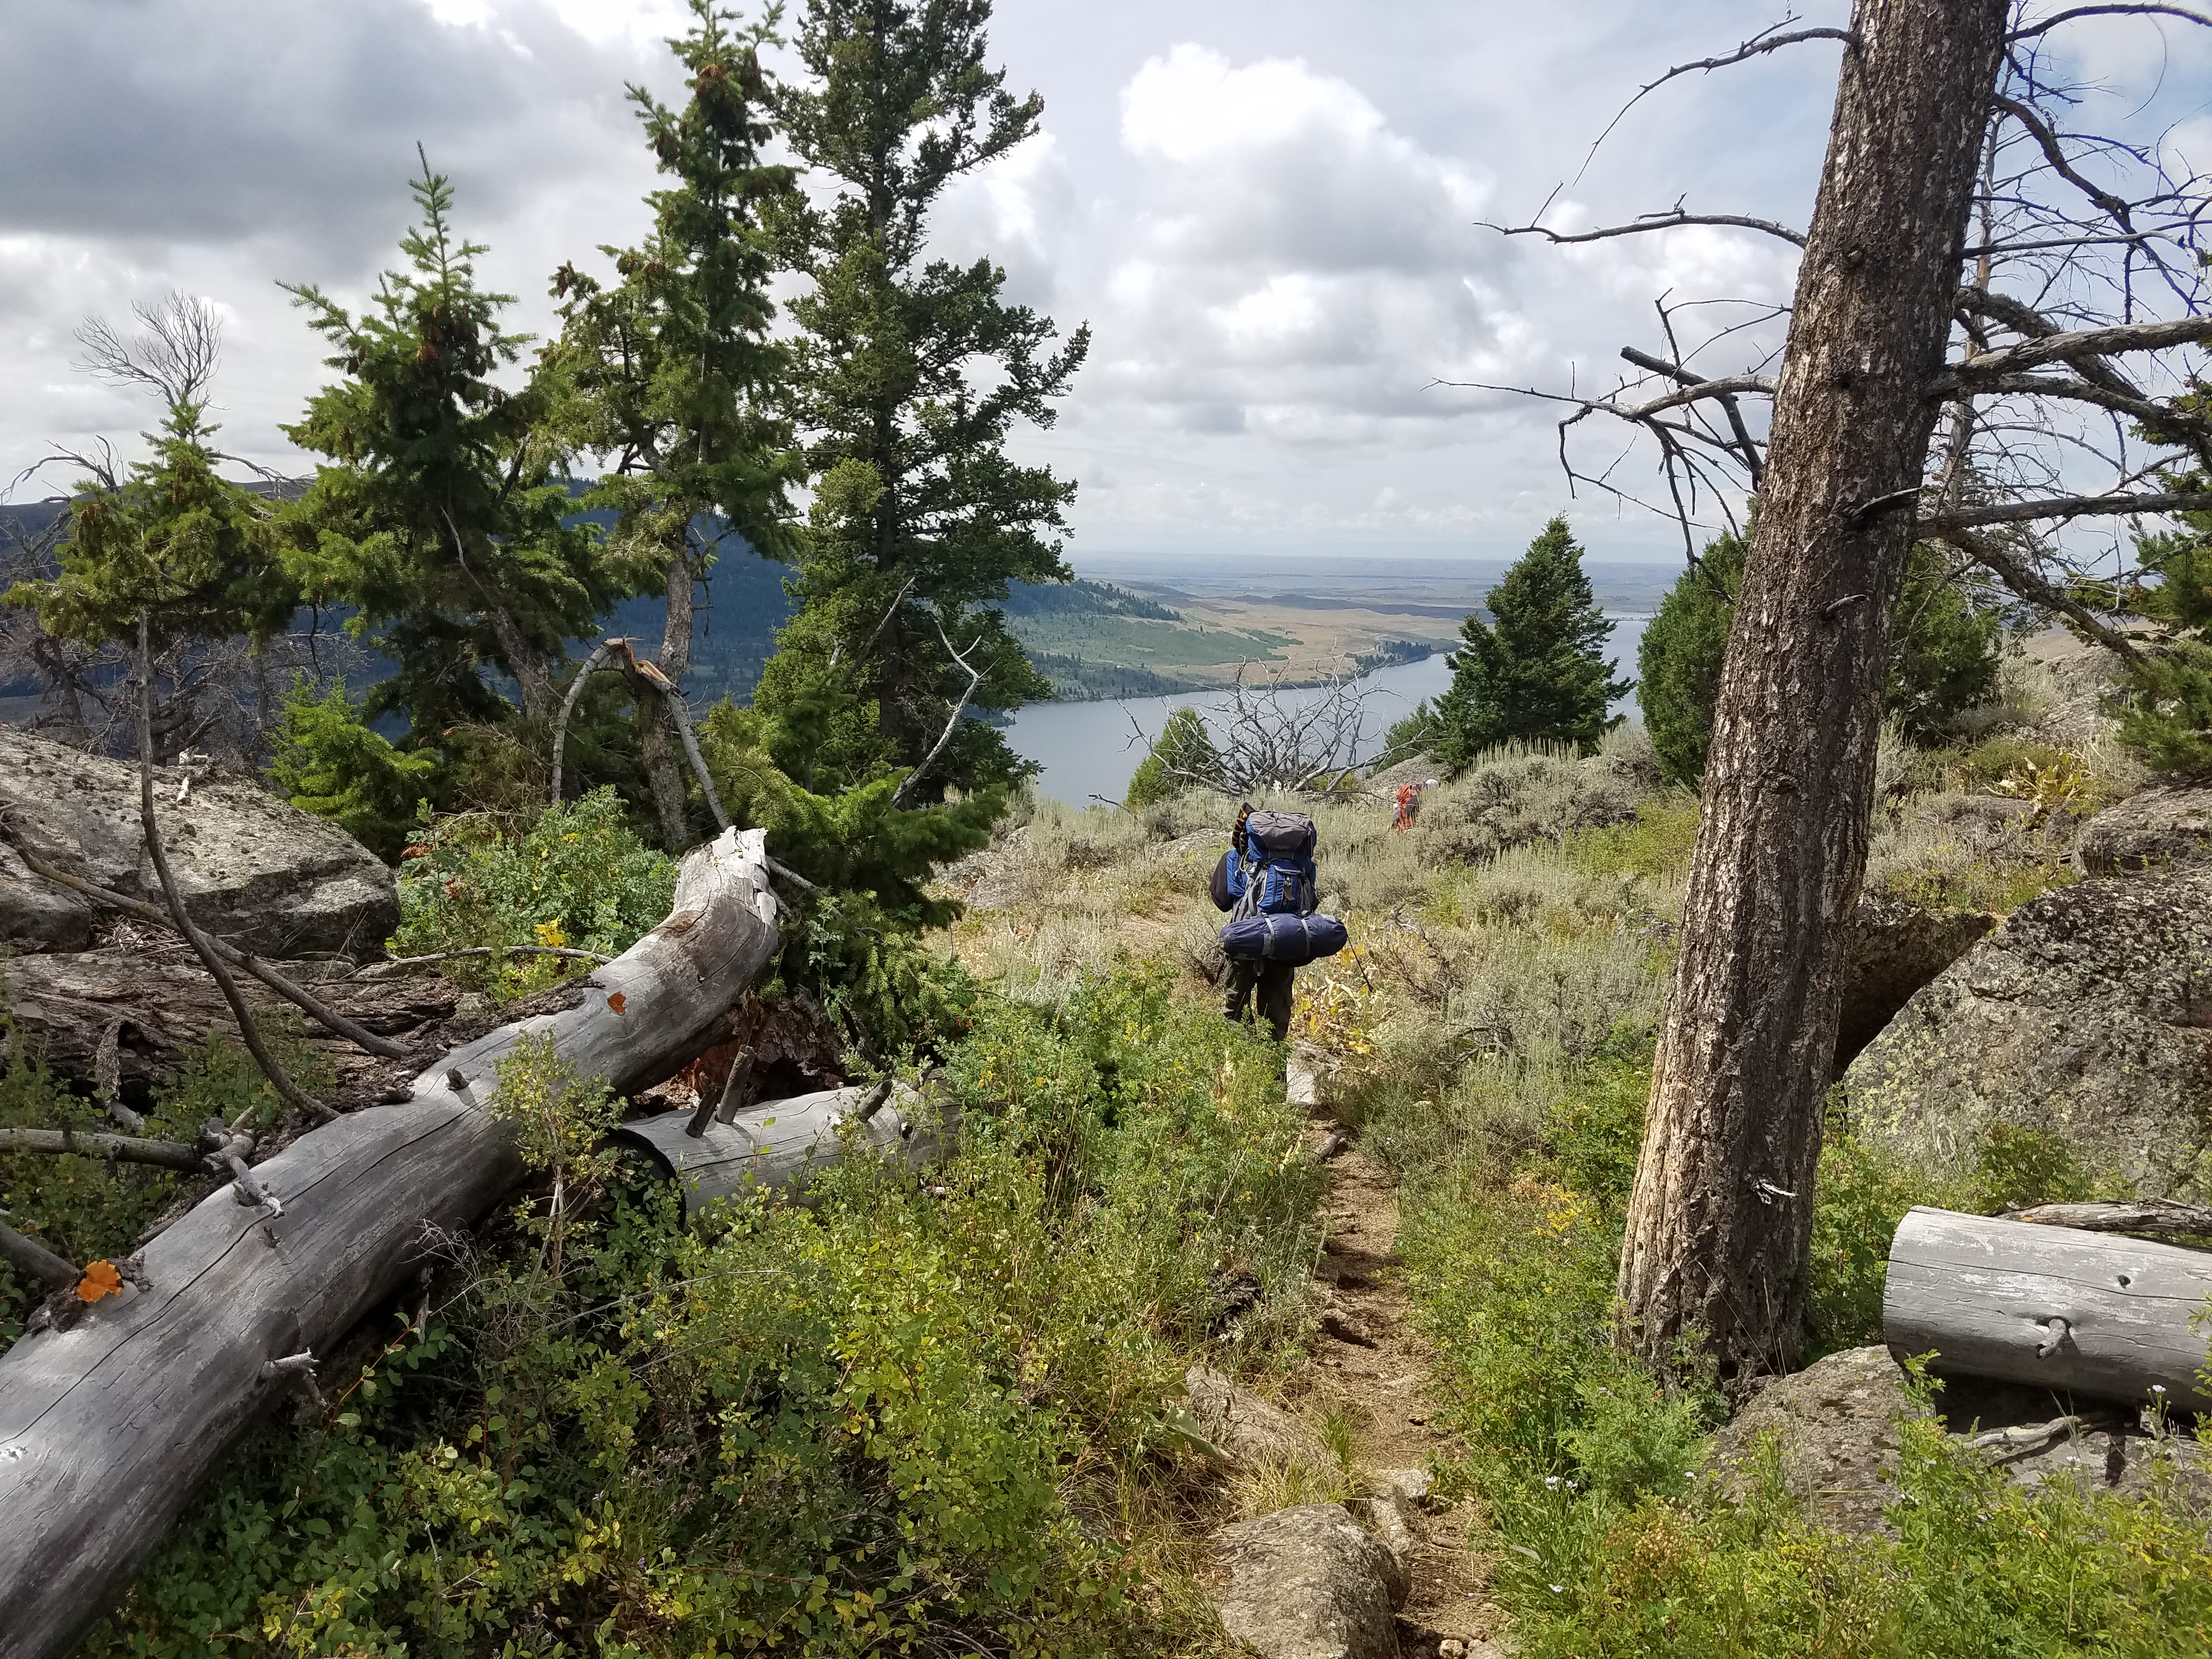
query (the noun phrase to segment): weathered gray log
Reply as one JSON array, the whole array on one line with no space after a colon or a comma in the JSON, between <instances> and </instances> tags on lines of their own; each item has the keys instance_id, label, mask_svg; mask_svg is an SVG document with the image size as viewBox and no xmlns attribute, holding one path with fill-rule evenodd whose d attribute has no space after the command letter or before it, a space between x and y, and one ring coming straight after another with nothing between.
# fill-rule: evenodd
<instances>
[{"instance_id":1,"label":"weathered gray log","mask_svg":"<svg viewBox=\"0 0 2212 1659\"><path fill-rule=\"evenodd\" d=\"M623 1123L610 1139L641 1150L656 1161L683 1193L687 1221L716 1201L766 1189L799 1199L812 1176L836 1159L844 1147L840 1128L850 1119L859 1143L891 1153L912 1168L920 1169L936 1153L938 1137L915 1119L920 1096L902 1084L893 1091L886 1105L881 1086L856 1085L763 1103L724 1123L709 1121L693 1134L694 1114L680 1110Z\"/></svg>"},{"instance_id":2,"label":"weathered gray log","mask_svg":"<svg viewBox=\"0 0 2212 1659\"><path fill-rule=\"evenodd\" d=\"M158 1166L195 1173L205 1173L205 1156L199 1148L179 1143L69 1128L58 1129L0 1127L0 1152L28 1152L53 1155L64 1154Z\"/></svg>"},{"instance_id":3,"label":"weathered gray log","mask_svg":"<svg viewBox=\"0 0 2212 1659\"><path fill-rule=\"evenodd\" d=\"M2137 1200L2047 1204L2008 1212L2008 1218L2027 1223L2068 1227L2094 1232L2160 1233L2212 1237L2212 1206L2163 1199Z\"/></svg>"},{"instance_id":4,"label":"weathered gray log","mask_svg":"<svg viewBox=\"0 0 2212 1659\"><path fill-rule=\"evenodd\" d=\"M1931 1371L2028 1384L2058 1395L2142 1403L2161 1401L2178 1414L2212 1411L2212 1398L2199 1376L2212 1334L2191 1327L2212 1298L2212 1253L2124 1237L1915 1207L1900 1224L1893 1243L1884 1300L1884 1338L1899 1360L1932 1353Z\"/></svg>"},{"instance_id":5,"label":"weathered gray log","mask_svg":"<svg viewBox=\"0 0 2212 1659\"><path fill-rule=\"evenodd\" d=\"M56 1074L89 1084L100 1082L100 1048L112 1043L115 1081L128 1097L142 1103L158 1079L182 1065L211 1033L230 1030L230 1016L213 981L180 946L170 950L110 949L15 959L0 976L0 1012L4 1012L9 1041L40 1055ZM311 978L317 963L288 964L313 987L316 995L377 1034L421 1042L432 1027L454 1016L461 993L452 981L437 978ZM304 1036L332 1075L331 1097L341 1100L386 1078L408 1076L345 1040L310 1026ZM246 1001L258 1012L276 1012L286 1005L257 983L241 982Z\"/></svg>"},{"instance_id":6,"label":"weathered gray log","mask_svg":"<svg viewBox=\"0 0 2212 1659\"><path fill-rule=\"evenodd\" d=\"M70 1329L32 1333L0 1361L0 1659L62 1659L131 1580L227 1448L286 1381L264 1373L267 1361L327 1349L422 1261L429 1232L467 1225L496 1201L521 1173L512 1133L485 1108L497 1092L496 1066L525 1036L548 1036L565 1060L627 1092L651 1085L688 1062L773 953L777 936L762 832L731 832L685 857L669 918L614 962L572 986L566 1010L517 1021L443 1057L417 1079L407 1103L362 1111L305 1135L252 1172L283 1206L280 1218L241 1206L225 1187L153 1239L142 1257L148 1284L91 1307Z\"/></svg>"}]
</instances>

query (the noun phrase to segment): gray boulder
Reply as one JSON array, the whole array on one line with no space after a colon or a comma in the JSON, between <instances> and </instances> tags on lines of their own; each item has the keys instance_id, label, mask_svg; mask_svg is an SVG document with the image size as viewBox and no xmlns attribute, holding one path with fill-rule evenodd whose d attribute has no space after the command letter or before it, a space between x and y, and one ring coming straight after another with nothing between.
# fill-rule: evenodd
<instances>
[{"instance_id":1,"label":"gray boulder","mask_svg":"<svg viewBox=\"0 0 2212 1659\"><path fill-rule=\"evenodd\" d=\"M1998 918L1981 911L1929 909L1887 893L1868 892L1859 899L1846 939L1843 998L1837 1045L1838 1071L1863 1049L1916 994L1994 928Z\"/></svg>"},{"instance_id":2,"label":"gray boulder","mask_svg":"<svg viewBox=\"0 0 2212 1659\"><path fill-rule=\"evenodd\" d=\"M331 953L362 958L378 954L399 918L392 872L336 825L290 806L247 777L193 775L188 789L184 769L156 769L157 814L176 876L195 923L243 950L282 959ZM0 807L12 836L42 859L131 896L160 904L160 888L142 844L137 767L86 754L12 728L0 727ZM90 933L90 916L73 899L9 857L0 860L0 937L15 950L81 950Z\"/></svg>"},{"instance_id":3,"label":"gray boulder","mask_svg":"<svg viewBox=\"0 0 2212 1659\"><path fill-rule=\"evenodd\" d=\"M1217 1611L1230 1634L1267 1659L1397 1659L1393 1589L1402 1595L1403 1571L1383 1545L1360 1528L1340 1504L1297 1506L1223 1528L1212 1539L1213 1564L1228 1582L1211 1592Z\"/></svg>"},{"instance_id":4,"label":"gray boulder","mask_svg":"<svg viewBox=\"0 0 2212 1659\"><path fill-rule=\"evenodd\" d=\"M2212 1194L2212 866L2162 874L2082 882L2037 897L1922 990L1849 1067L1844 1083L1855 1132L1947 1173L1970 1170L1991 1125L1998 1121L2057 1134L2092 1169L2115 1171L2141 1194L2201 1200Z\"/></svg>"},{"instance_id":5,"label":"gray boulder","mask_svg":"<svg viewBox=\"0 0 2212 1659\"><path fill-rule=\"evenodd\" d=\"M1316 1429L1212 1369L1201 1365L1191 1367L1185 1378L1189 1416L1206 1441L1237 1462L1259 1467L1295 1465L1320 1474L1342 1474L1337 1460Z\"/></svg>"},{"instance_id":6,"label":"gray boulder","mask_svg":"<svg viewBox=\"0 0 2212 1659\"><path fill-rule=\"evenodd\" d=\"M2161 871L2212 860L2212 774L2154 784L2092 817L2081 829L2074 854L2078 868L2089 876L2121 876Z\"/></svg>"},{"instance_id":7,"label":"gray boulder","mask_svg":"<svg viewBox=\"0 0 2212 1659\"><path fill-rule=\"evenodd\" d=\"M1716 1437L1703 1473L1727 1495L1741 1500L1758 1476L1759 1444L1773 1438L1783 1484L1812 1518L1837 1531L1862 1534L1887 1529L1882 1507L1895 1499L1900 1424L1931 1415L1905 1393L1904 1374L1886 1346L1867 1346L1828 1355L1801 1372L1765 1382ZM2212 1509L2212 1462L2201 1442L2182 1436L2152 1436L2133 1419L2079 1420L2060 1416L2070 1403L2037 1391L1954 1377L1944 1383L1935 1401L1953 1443L1976 1451L2021 1486L2031 1488L2061 1480L2127 1498L2151 1498L2182 1513Z\"/></svg>"},{"instance_id":8,"label":"gray boulder","mask_svg":"<svg viewBox=\"0 0 2212 1659\"><path fill-rule=\"evenodd\" d=\"M1883 1504L1893 1498L1898 1419L1923 1415L1904 1392L1904 1375L1885 1346L1869 1346L1830 1354L1800 1372L1765 1382L1715 1438L1705 1472L1728 1495L1741 1500L1757 1477L1759 1443L1771 1435L1776 1442L1782 1481L1813 1518L1838 1531L1862 1534L1879 1528Z\"/></svg>"}]
</instances>

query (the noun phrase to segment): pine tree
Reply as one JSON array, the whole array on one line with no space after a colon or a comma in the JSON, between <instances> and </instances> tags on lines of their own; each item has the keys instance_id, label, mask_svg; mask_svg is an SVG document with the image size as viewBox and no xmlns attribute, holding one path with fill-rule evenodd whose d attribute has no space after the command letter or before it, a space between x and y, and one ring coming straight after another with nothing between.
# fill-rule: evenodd
<instances>
[{"instance_id":1,"label":"pine tree","mask_svg":"<svg viewBox=\"0 0 2212 1659\"><path fill-rule=\"evenodd\" d=\"M501 332L498 318L514 299L478 287L473 263L487 248L454 238L451 186L424 160L413 191L422 218L400 243L411 270L383 275L370 308L356 319L312 285L289 288L336 351L326 362L344 377L314 395L301 422L284 429L295 445L331 459L287 518L294 536L292 565L311 594L355 607L351 627L396 663L396 672L370 694L368 715L404 709L419 744L460 721L504 722L513 709L489 675L511 677L526 716L545 719L561 695L556 677L569 640L588 631L600 611L638 588L641 574L603 556L590 531L562 524L574 504L544 426L557 391L542 361L519 391L508 392L490 377L518 362L529 337Z\"/></svg>"},{"instance_id":2,"label":"pine tree","mask_svg":"<svg viewBox=\"0 0 2212 1659\"><path fill-rule=\"evenodd\" d=\"M811 81L780 92L776 104L791 148L836 187L821 206L796 202L779 216L785 257L814 287L794 302L796 406L817 492L798 556L799 605L763 678L755 704L777 718L776 754L797 780L817 791L860 781L887 767L919 769L908 789L915 802L1006 784L1023 769L996 730L956 711L1002 712L1051 693L994 609L1009 582L1066 580L1059 547L1074 484L1008 459L1004 442L1017 420L1046 426L1088 347L1084 328L1055 350L1052 320L1003 300L1004 272L988 261L923 260L932 210L948 185L1010 151L1036 131L1042 100L1014 99L985 63L988 0L810 0L796 45Z\"/></svg>"},{"instance_id":3,"label":"pine tree","mask_svg":"<svg viewBox=\"0 0 2212 1659\"><path fill-rule=\"evenodd\" d=\"M156 751L169 752L191 742L204 723L194 713L205 645L240 637L257 648L282 633L301 602L299 586L284 568L267 500L220 476L207 390L219 354L220 319L206 302L175 295L158 305L137 308L149 332L129 343L96 320L80 331L91 373L154 392L164 405L160 427L146 435L152 453L119 475L103 459L70 455L92 475L76 483L52 578L17 584L3 601L31 609L47 634L84 647L135 647L139 617L147 617L153 656L173 663L171 691L155 712Z\"/></svg>"},{"instance_id":4,"label":"pine tree","mask_svg":"<svg viewBox=\"0 0 2212 1659\"><path fill-rule=\"evenodd\" d=\"M1694 788L1702 779L1719 689L1722 665L1743 571L1744 546L1735 537L1723 536L1708 545L1696 565L1684 571L1645 629L1640 644L1638 700L1662 770L1669 779ZM1917 544L1911 551L1889 635L1889 665L1883 692L1883 710L1914 738L1936 737L1957 714L1990 697L1999 670L2000 617L1963 587L1940 549Z\"/></svg>"},{"instance_id":5,"label":"pine tree","mask_svg":"<svg viewBox=\"0 0 2212 1659\"><path fill-rule=\"evenodd\" d=\"M789 488L804 475L787 420L775 414L788 356L770 337L774 250L758 220L763 207L795 190L792 168L760 162L768 90L757 56L767 29L733 30L734 15L705 0L691 0L692 29L669 44L687 72L690 98L679 113L635 86L629 90L660 170L673 181L648 198L655 215L652 234L635 249L605 248L619 278L611 289L564 264L554 289L566 301L562 352L577 395L568 414L568 434L576 448L611 457L611 470L584 501L616 514L610 542L617 558L655 570L667 597L659 670L680 688L691 662L696 585L709 580L716 548L733 532L757 553L776 557L788 551ZM689 844L686 789L664 699L649 692L640 703L641 746L665 842L673 851Z\"/></svg>"},{"instance_id":6,"label":"pine tree","mask_svg":"<svg viewBox=\"0 0 2212 1659\"><path fill-rule=\"evenodd\" d=\"M1581 563L1583 552L1563 517L1554 517L1485 600L1492 622L1471 614L1462 625L1462 647L1450 658L1455 678L1433 709L1433 753L1451 771L1461 771L1485 748L1512 739L1570 744L1590 750L1611 724L1606 708L1632 684L1613 679L1604 647L1613 627L1596 604Z\"/></svg>"}]
</instances>

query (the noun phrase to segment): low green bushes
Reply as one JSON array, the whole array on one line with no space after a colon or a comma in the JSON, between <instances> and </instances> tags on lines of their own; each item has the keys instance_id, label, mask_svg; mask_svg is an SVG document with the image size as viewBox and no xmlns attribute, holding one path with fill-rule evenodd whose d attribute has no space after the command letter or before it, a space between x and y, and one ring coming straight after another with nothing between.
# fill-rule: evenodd
<instances>
[{"instance_id":1,"label":"low green bushes","mask_svg":"<svg viewBox=\"0 0 2212 1659\"><path fill-rule=\"evenodd\" d=\"M404 957L472 948L569 947L613 957L666 917L674 891L677 860L644 843L629 826L615 790L603 787L519 825L501 814L468 813L437 818L425 827L401 866L398 887L402 921L391 944L393 954ZM462 984L488 991L502 1000L531 994L576 970L576 961L544 954L500 955L452 961L441 970Z\"/></svg>"},{"instance_id":2,"label":"low green bushes","mask_svg":"<svg viewBox=\"0 0 2212 1659\"><path fill-rule=\"evenodd\" d=\"M668 1191L591 1152L605 1095L540 1051L519 1054L501 1085L528 1117L536 1188L499 1223L446 1243L435 1281L406 1297L358 1370L326 1368L327 1402L245 1443L86 1653L90 1658L229 1654L881 1654L1131 1655L1205 1652L1215 1639L1186 1567L1176 1472L1183 1444L1160 1407L1193 1358L1260 1367L1284 1357L1300 1330L1322 1170L1301 1153L1273 1046L1170 998L1164 975L1134 973L1084 983L1057 1012L992 1000L945 1057L945 1094L961 1103L960 1153L923 1181L864 1158L828 1170L813 1208L746 1201L686 1231Z\"/></svg>"}]
</instances>

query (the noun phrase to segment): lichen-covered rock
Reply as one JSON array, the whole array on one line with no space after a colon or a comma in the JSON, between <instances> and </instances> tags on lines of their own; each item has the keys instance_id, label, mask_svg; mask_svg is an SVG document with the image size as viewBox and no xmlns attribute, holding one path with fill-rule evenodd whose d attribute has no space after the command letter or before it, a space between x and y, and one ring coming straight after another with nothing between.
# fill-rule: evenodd
<instances>
[{"instance_id":1,"label":"lichen-covered rock","mask_svg":"<svg viewBox=\"0 0 2212 1659\"><path fill-rule=\"evenodd\" d=\"M2081 831L2074 855L2079 869L2090 876L2122 876L2162 871L2212 860L2212 775L2200 775L2148 787L2091 818Z\"/></svg>"},{"instance_id":2,"label":"lichen-covered rock","mask_svg":"<svg viewBox=\"0 0 2212 1659\"><path fill-rule=\"evenodd\" d=\"M1341 1505L1331 1504L1287 1509L1223 1528L1212 1539L1214 1565L1229 1581L1211 1593L1223 1624L1231 1635L1267 1659L1397 1659L1391 1584L1403 1575L1384 1546L1360 1528Z\"/></svg>"},{"instance_id":3,"label":"lichen-covered rock","mask_svg":"<svg viewBox=\"0 0 2212 1659\"><path fill-rule=\"evenodd\" d=\"M1930 909L1886 893L1869 892L1858 901L1846 939L1843 997L1837 1048L1839 1068L1862 1051L1917 992L1995 927L1997 917L1980 911Z\"/></svg>"},{"instance_id":4,"label":"lichen-covered rock","mask_svg":"<svg viewBox=\"0 0 2212 1659\"><path fill-rule=\"evenodd\" d=\"M392 872L337 826L289 805L246 777L196 775L180 802L184 769L156 769L156 810L173 869L195 924L248 951L279 958L333 953L361 958L377 954L399 919ZM161 895L140 835L138 772L133 765L88 755L12 728L0 727L0 804L13 836L39 856L131 896L159 904ZM76 918L52 901L60 890L27 873L0 866L0 925L16 948L75 950L84 943Z\"/></svg>"},{"instance_id":5,"label":"lichen-covered rock","mask_svg":"<svg viewBox=\"0 0 2212 1659\"><path fill-rule=\"evenodd\" d=\"M1783 1483L1811 1517L1838 1531L1863 1534L1884 1528L1883 1506L1894 1500L1900 1424L1931 1415L1906 1393L1904 1374L1887 1347L1868 1346L1828 1355L1801 1372L1765 1382L1717 1437L1704 1472L1729 1495L1741 1498L1757 1478L1760 1441L1775 1438ZM2067 1404L2045 1393L1955 1378L1944 1384L1935 1401L1954 1444L1975 1452L2027 1488L2061 1480L2128 1498L2150 1498L2182 1513L2212 1510L2212 1462L2200 1442L2180 1437L2154 1438L2133 1422L2094 1421L2049 1430ZM2021 1425L1991 1431L1991 1423Z\"/></svg>"},{"instance_id":6,"label":"lichen-covered rock","mask_svg":"<svg viewBox=\"0 0 2212 1659\"><path fill-rule=\"evenodd\" d=\"M92 942L94 917L89 906L67 890L40 879L26 866L14 848L0 842L0 940L16 950L80 951Z\"/></svg>"},{"instance_id":7,"label":"lichen-covered rock","mask_svg":"<svg viewBox=\"0 0 2212 1659\"><path fill-rule=\"evenodd\" d=\"M2162 874L2082 882L2039 896L1921 990L1849 1067L1844 1082L1854 1132L1945 1172L1970 1170L1994 1122L2055 1133L2091 1169L2114 1170L2143 1195L2201 1200L2212 1194L2212 866Z\"/></svg>"},{"instance_id":8,"label":"lichen-covered rock","mask_svg":"<svg viewBox=\"0 0 2212 1659\"><path fill-rule=\"evenodd\" d=\"M1224 1375L1202 1365L1191 1367L1185 1378L1189 1413L1206 1441L1235 1460L1256 1466L1294 1464L1321 1474L1340 1472L1337 1461L1316 1431L1294 1416L1240 1386Z\"/></svg>"},{"instance_id":9,"label":"lichen-covered rock","mask_svg":"<svg viewBox=\"0 0 2212 1659\"><path fill-rule=\"evenodd\" d=\"M1856 1534L1873 1531L1881 1524L1883 1504L1894 1497L1893 1479L1898 1442L1895 1423L1901 1417L1925 1415L1905 1393L1903 1373L1885 1346L1869 1346L1830 1354L1800 1372L1768 1381L1717 1434L1707 1463L1708 1474L1732 1496L1741 1498L1756 1478L1759 1442L1770 1434L1777 1439L1782 1481L1813 1517L1838 1530Z\"/></svg>"}]
</instances>

